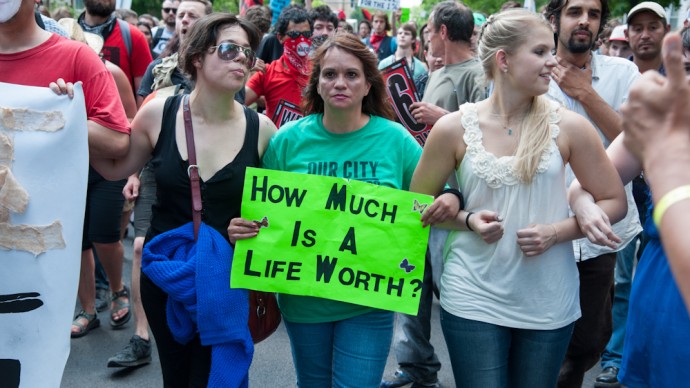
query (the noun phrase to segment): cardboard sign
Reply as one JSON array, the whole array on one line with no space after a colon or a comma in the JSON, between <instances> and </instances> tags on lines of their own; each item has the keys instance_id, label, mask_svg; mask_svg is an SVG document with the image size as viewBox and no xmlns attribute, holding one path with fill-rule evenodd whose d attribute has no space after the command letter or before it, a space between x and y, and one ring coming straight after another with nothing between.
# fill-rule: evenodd
<instances>
[{"instance_id":1,"label":"cardboard sign","mask_svg":"<svg viewBox=\"0 0 690 388\"><path fill-rule=\"evenodd\" d=\"M384 79L389 100L394 109L398 121L405 126L415 139L423 146L432 127L423 123L417 123L410 111L411 104L419 101L418 94L414 85L413 78L405 58L402 58L382 70L382 75Z\"/></svg>"},{"instance_id":2,"label":"cardboard sign","mask_svg":"<svg viewBox=\"0 0 690 388\"><path fill-rule=\"evenodd\" d=\"M278 128L282 127L285 123L301 119L303 115L299 107L291 102L281 99L277 106L274 114L272 120Z\"/></svg>"},{"instance_id":3,"label":"cardboard sign","mask_svg":"<svg viewBox=\"0 0 690 388\"><path fill-rule=\"evenodd\" d=\"M248 168L243 192L242 217L256 222L261 228L257 237L238 241L234 252L231 281L233 287L319 297L410 314L417 314L423 276L429 228L423 228L420 220L422 212L433 202L433 197L347 179L252 168Z\"/></svg>"},{"instance_id":4,"label":"cardboard sign","mask_svg":"<svg viewBox=\"0 0 690 388\"><path fill-rule=\"evenodd\" d=\"M359 0L357 5L361 8L370 8L382 10L387 11L394 11L400 8L400 0Z\"/></svg>"}]
</instances>

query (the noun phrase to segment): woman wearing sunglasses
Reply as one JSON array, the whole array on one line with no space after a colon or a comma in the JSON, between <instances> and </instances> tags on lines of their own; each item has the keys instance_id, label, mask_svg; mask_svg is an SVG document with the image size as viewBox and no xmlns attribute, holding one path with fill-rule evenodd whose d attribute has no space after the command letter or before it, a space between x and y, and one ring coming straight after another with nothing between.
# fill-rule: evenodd
<instances>
[{"instance_id":1,"label":"woman wearing sunglasses","mask_svg":"<svg viewBox=\"0 0 690 388\"><path fill-rule=\"evenodd\" d=\"M329 166L336 166L336 176L347 177L348 166L363 163L376 167L357 179L379 185L407 190L422 149L414 138L400 125L390 120L393 116L392 108L386 100L385 84L377 68L377 57L353 34L339 33L328 40L313 53L312 70L304 95L303 110L307 116L300 120L285 124L272 139L263 158L263 167L278 170L314 174L330 174L310 167L319 162L327 162ZM279 294L279 303L290 340L299 388L344 387L373 388L379 386L384 370L393 332L393 312L321 298ZM249 238L257 235L258 229L253 222L234 218L229 229L230 237Z\"/></svg>"},{"instance_id":2,"label":"woman wearing sunglasses","mask_svg":"<svg viewBox=\"0 0 690 388\"><path fill-rule=\"evenodd\" d=\"M270 120L247 109L233 99L235 94L243 88L255 60L254 49L259 45L259 34L253 25L230 14L215 13L202 18L192 27L180 50L180 67L196 84L189 97L198 169L201 180L202 204L203 208L202 221L228 239L227 229L231 219L239 216L246 166L258 166L269 139L276 129ZM97 160L93 162L94 167L110 179L121 179L140 169L151 158L157 187L156 201L152 209L151 224L146 237L146 243L158 235L192 221L192 210L190 182L188 175L188 157L181 95L165 99L154 99L142 107L132 123L131 149L124 158L116 161ZM201 345L198 333L192 341L183 346L174 340L166 318L167 294L142 273L141 292L145 311L157 344L165 386L204 387L208 385L211 362L211 347Z\"/></svg>"}]
</instances>

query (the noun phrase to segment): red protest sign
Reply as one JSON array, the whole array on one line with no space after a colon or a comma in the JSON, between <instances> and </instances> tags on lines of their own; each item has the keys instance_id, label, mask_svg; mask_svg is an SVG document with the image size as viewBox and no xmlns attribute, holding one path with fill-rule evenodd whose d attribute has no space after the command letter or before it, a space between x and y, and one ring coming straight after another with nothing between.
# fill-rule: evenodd
<instances>
[{"instance_id":1,"label":"red protest sign","mask_svg":"<svg viewBox=\"0 0 690 388\"><path fill-rule=\"evenodd\" d=\"M432 126L421 123L417 123L411 113L410 108L413 103L419 101L418 94L414 85L412 75L406 63L406 59L402 58L382 70L382 75L384 79L389 99L393 107L399 122L406 127L415 139L423 146L430 131Z\"/></svg>"}]
</instances>

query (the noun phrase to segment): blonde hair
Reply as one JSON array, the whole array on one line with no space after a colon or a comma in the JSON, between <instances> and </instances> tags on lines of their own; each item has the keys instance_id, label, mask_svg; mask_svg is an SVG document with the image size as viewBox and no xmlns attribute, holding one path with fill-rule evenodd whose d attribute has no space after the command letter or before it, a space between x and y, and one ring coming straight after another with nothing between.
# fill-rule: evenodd
<instances>
[{"instance_id":1,"label":"blonde hair","mask_svg":"<svg viewBox=\"0 0 690 388\"><path fill-rule=\"evenodd\" d=\"M494 15L491 15L483 26L478 42L479 57L487 80L493 80L496 74L500 74L496 65L496 54L500 49L509 55L513 54L523 45L529 42L531 37L530 31L539 26L551 29L545 19L529 11L522 9L509 9ZM515 155L516 160L514 168L521 182L530 184L535 175L543 153L551 144L550 117L550 103L546 97L542 95L534 97L527 113L521 124L517 149Z\"/></svg>"}]
</instances>

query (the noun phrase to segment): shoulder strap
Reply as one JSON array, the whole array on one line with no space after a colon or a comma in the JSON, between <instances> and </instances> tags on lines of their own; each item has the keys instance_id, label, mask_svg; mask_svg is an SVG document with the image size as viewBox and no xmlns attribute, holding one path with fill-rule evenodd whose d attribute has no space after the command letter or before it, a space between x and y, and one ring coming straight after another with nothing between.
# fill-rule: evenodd
<instances>
[{"instance_id":1,"label":"shoulder strap","mask_svg":"<svg viewBox=\"0 0 690 388\"><path fill-rule=\"evenodd\" d=\"M259 116L257 112L244 106L244 110L246 123L246 129L245 133L246 139L242 152L247 152L258 162L260 162L260 156L258 152L259 136L259 129L260 123Z\"/></svg>"},{"instance_id":2,"label":"shoulder strap","mask_svg":"<svg viewBox=\"0 0 690 388\"><path fill-rule=\"evenodd\" d=\"M39 14L38 10L35 10L35 19L38 25L41 29L46 30L46 28L45 23L44 23L40 13Z\"/></svg>"},{"instance_id":3,"label":"shoulder strap","mask_svg":"<svg viewBox=\"0 0 690 388\"><path fill-rule=\"evenodd\" d=\"M152 40L152 47L156 47L161 38L163 34L163 27L158 27L156 30L156 32Z\"/></svg>"},{"instance_id":4,"label":"shoulder strap","mask_svg":"<svg viewBox=\"0 0 690 388\"><path fill-rule=\"evenodd\" d=\"M189 164L188 173L190 180L192 200L194 229L194 235L196 240L201 222L201 216L202 204L200 190L200 180L196 158L191 113L189 102L189 95L184 95L183 100L183 111L185 126L185 131Z\"/></svg>"},{"instance_id":5,"label":"shoulder strap","mask_svg":"<svg viewBox=\"0 0 690 388\"><path fill-rule=\"evenodd\" d=\"M123 20L118 18L117 21L120 27L122 37L125 44L126 52L127 56L127 60L129 64L130 72L131 76L130 81L133 86L134 84L134 74L132 74L133 70L132 62L133 62L131 53L132 51L132 44L130 27L129 23Z\"/></svg>"},{"instance_id":6,"label":"shoulder strap","mask_svg":"<svg viewBox=\"0 0 690 388\"><path fill-rule=\"evenodd\" d=\"M259 117L257 112L252 109L249 109L245 106L244 108L246 120L247 120L247 129L250 129L258 131L259 127Z\"/></svg>"},{"instance_id":7,"label":"shoulder strap","mask_svg":"<svg viewBox=\"0 0 690 388\"><path fill-rule=\"evenodd\" d=\"M132 50L132 43L131 34L130 30L129 23L124 21L125 20L117 19L118 22L126 48L128 57L130 57L130 54Z\"/></svg>"}]
</instances>

